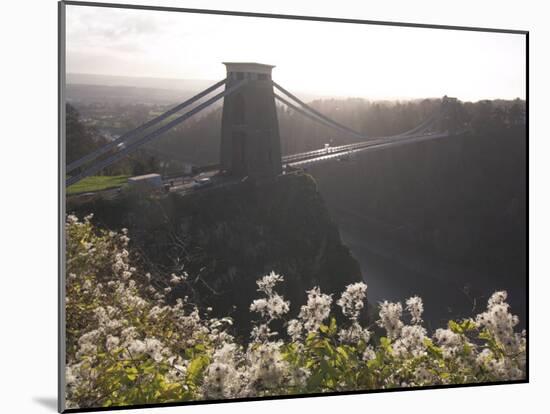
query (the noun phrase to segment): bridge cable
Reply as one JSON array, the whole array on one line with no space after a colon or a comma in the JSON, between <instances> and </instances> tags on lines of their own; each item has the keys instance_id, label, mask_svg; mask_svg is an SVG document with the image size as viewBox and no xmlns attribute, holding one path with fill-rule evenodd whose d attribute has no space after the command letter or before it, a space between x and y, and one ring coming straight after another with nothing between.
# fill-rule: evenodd
<instances>
[{"instance_id":1,"label":"bridge cable","mask_svg":"<svg viewBox=\"0 0 550 414\"><path fill-rule=\"evenodd\" d=\"M274 97L290 108L303 115L309 118L330 128L338 130L345 133L351 134L348 130L340 127L328 122L327 121L312 114L311 114L305 110L298 107L279 95L274 92ZM353 135L357 137L355 133Z\"/></svg>"},{"instance_id":2,"label":"bridge cable","mask_svg":"<svg viewBox=\"0 0 550 414\"><path fill-rule=\"evenodd\" d=\"M417 130L424 128L434 121L435 115L426 120L417 127L398 135L387 136L356 143L348 144L336 147L331 147L330 152L331 154L350 150L354 151L365 148L372 145L381 144L393 140L394 142L399 139L411 138L412 133ZM330 124L322 119L318 118L313 115L289 102L289 101L274 92L274 97L290 108L305 116L330 128L341 130L334 125ZM288 163L303 158L308 158L312 156L328 154L325 148L283 156L282 161Z\"/></svg>"},{"instance_id":3,"label":"bridge cable","mask_svg":"<svg viewBox=\"0 0 550 414\"><path fill-rule=\"evenodd\" d=\"M422 123L415 127L396 136L407 136L411 135L416 134L421 131L426 131L436 119L440 114L441 110L437 110L425 120Z\"/></svg>"},{"instance_id":4,"label":"bridge cable","mask_svg":"<svg viewBox=\"0 0 550 414\"><path fill-rule=\"evenodd\" d=\"M138 139L109 157L96 163L81 173L66 180L66 185L69 186L85 178L94 174L111 165L125 156L135 151L142 145L156 138L165 132L201 111L220 99L225 97L235 92L249 81L245 79L224 90L196 107L147 135Z\"/></svg>"},{"instance_id":5,"label":"bridge cable","mask_svg":"<svg viewBox=\"0 0 550 414\"><path fill-rule=\"evenodd\" d=\"M279 90L299 104L304 108L335 127L355 136L363 140L369 140L373 138L362 135L356 131L341 124L327 117L316 110L282 87L273 81L274 87ZM421 130L426 129L431 122L435 120L438 115L440 115L440 109L438 111L420 124L412 129L399 134L386 137L378 137L378 139L402 136L406 136L414 134Z\"/></svg>"},{"instance_id":6,"label":"bridge cable","mask_svg":"<svg viewBox=\"0 0 550 414\"><path fill-rule=\"evenodd\" d=\"M365 139L368 138L358 132L339 123L327 117L313 108L308 105L297 97L273 81L274 87L293 100L301 106L323 120L357 137L358 138Z\"/></svg>"},{"instance_id":7,"label":"bridge cable","mask_svg":"<svg viewBox=\"0 0 550 414\"><path fill-rule=\"evenodd\" d=\"M81 166L91 161L115 147L132 139L138 134L162 121L217 89L226 83L228 79L223 79L194 96L180 104L134 129L125 133L116 139L107 143L103 146L81 158L73 162L67 166L66 171L68 173Z\"/></svg>"}]
</instances>

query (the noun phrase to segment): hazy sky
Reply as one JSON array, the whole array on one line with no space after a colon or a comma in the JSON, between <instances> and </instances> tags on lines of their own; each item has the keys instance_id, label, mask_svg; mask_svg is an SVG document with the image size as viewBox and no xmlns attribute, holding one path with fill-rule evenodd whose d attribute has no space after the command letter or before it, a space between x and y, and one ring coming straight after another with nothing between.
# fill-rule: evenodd
<instances>
[{"instance_id":1,"label":"hazy sky","mask_svg":"<svg viewBox=\"0 0 550 414\"><path fill-rule=\"evenodd\" d=\"M446 94L464 100L525 97L525 36L519 35L426 29L224 16L72 6L67 6L67 72L147 77L220 80L226 75L222 61L251 61L276 65L272 78L291 91L320 95L353 96L373 99L438 97Z\"/></svg>"}]
</instances>

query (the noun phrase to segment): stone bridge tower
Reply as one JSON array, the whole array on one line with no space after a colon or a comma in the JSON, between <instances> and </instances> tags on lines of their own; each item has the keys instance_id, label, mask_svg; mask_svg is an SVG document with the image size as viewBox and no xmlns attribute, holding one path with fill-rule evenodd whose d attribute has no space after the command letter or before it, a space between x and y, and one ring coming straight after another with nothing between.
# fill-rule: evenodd
<instances>
[{"instance_id":1,"label":"stone bridge tower","mask_svg":"<svg viewBox=\"0 0 550 414\"><path fill-rule=\"evenodd\" d=\"M443 131L447 131L452 134L456 133L459 130L463 127L463 123L461 113L461 108L458 99L454 97L449 97L445 95L442 99L441 105L441 109L440 122L439 129Z\"/></svg>"},{"instance_id":2,"label":"stone bridge tower","mask_svg":"<svg viewBox=\"0 0 550 414\"><path fill-rule=\"evenodd\" d=\"M222 118L221 143L221 168L234 176L257 178L262 179L271 178L280 174L282 170L281 157L281 148L277 116L271 77L272 70L274 66L256 63L235 63L225 62L227 73L226 89L230 87L241 80L248 79L247 83L236 92L224 98Z\"/></svg>"}]
</instances>

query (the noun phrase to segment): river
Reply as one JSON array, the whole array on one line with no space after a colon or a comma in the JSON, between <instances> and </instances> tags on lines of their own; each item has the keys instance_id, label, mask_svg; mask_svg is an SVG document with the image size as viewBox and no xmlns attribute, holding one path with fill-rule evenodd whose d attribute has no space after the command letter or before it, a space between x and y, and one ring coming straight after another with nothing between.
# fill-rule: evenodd
<instances>
[{"instance_id":1,"label":"river","mask_svg":"<svg viewBox=\"0 0 550 414\"><path fill-rule=\"evenodd\" d=\"M508 274L502 270L484 270L469 268L461 264L443 262L436 257L423 255L407 246L401 246L391 239L391 232L383 231L369 219L348 209L336 208L329 208L339 227L342 240L350 249L353 255L360 264L363 277L368 286L368 299L372 304L385 300L402 302L412 295L420 295L424 302L425 311L424 318L426 326L429 330L444 326L448 320L472 316L484 310L488 298L494 291L503 289L508 291L513 313L518 315L521 321L520 326L524 327L526 299L526 275Z\"/></svg>"}]
</instances>

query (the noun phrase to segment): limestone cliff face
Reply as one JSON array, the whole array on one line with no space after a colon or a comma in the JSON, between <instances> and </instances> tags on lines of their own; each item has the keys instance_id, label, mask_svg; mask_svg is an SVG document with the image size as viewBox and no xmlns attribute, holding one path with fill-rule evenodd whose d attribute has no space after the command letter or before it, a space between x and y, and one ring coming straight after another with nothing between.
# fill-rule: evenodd
<instances>
[{"instance_id":1,"label":"limestone cliff face","mask_svg":"<svg viewBox=\"0 0 550 414\"><path fill-rule=\"evenodd\" d=\"M280 290L291 303L291 310L295 313L306 298L305 290L318 286L327 293L340 293L347 284L362 280L359 265L341 241L338 229L332 220L312 177L305 174L281 176L274 182L257 185L243 183L228 187L201 190L186 196L174 194L158 199L132 196L112 202L100 201L79 208L94 213L99 223L111 228L128 227L133 245L147 258L145 265L151 267L153 271L171 271L186 270L192 278L198 301L213 308L216 314L231 314L245 326L250 319L249 304L257 296L255 280L272 270L283 275L286 281Z\"/></svg>"}]
</instances>

